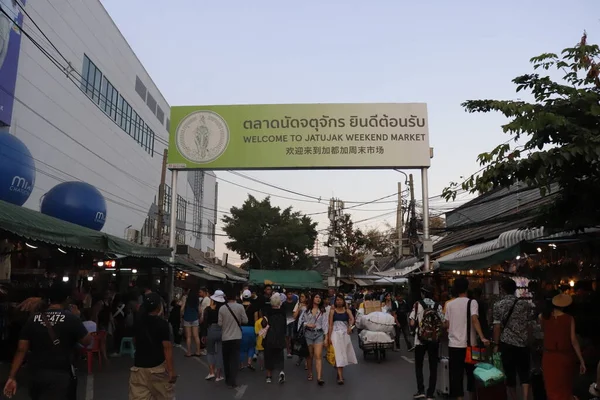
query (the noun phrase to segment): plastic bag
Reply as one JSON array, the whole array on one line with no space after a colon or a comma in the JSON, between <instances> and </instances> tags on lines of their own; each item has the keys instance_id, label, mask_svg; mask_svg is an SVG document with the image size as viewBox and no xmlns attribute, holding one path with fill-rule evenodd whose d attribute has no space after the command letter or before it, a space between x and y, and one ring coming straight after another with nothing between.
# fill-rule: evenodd
<instances>
[{"instance_id":1,"label":"plastic bag","mask_svg":"<svg viewBox=\"0 0 600 400\"><path fill-rule=\"evenodd\" d=\"M492 359L493 366L503 372L504 372L503 365L500 352L497 352L493 354Z\"/></svg>"},{"instance_id":2,"label":"plastic bag","mask_svg":"<svg viewBox=\"0 0 600 400\"><path fill-rule=\"evenodd\" d=\"M503 372L497 368L490 364L486 363L478 363L474 371L474 377L482 383L484 387L488 387L504 381L505 377Z\"/></svg>"},{"instance_id":3,"label":"plastic bag","mask_svg":"<svg viewBox=\"0 0 600 400\"><path fill-rule=\"evenodd\" d=\"M330 365L334 366L335 367L336 366L335 351L333 345L329 345L327 349L326 358Z\"/></svg>"},{"instance_id":4,"label":"plastic bag","mask_svg":"<svg viewBox=\"0 0 600 400\"><path fill-rule=\"evenodd\" d=\"M359 329L371 331L376 332L384 332L392 334L395 332L395 321L393 316L389 314L381 312L373 312L367 315L362 315L357 319L356 324Z\"/></svg>"}]
</instances>

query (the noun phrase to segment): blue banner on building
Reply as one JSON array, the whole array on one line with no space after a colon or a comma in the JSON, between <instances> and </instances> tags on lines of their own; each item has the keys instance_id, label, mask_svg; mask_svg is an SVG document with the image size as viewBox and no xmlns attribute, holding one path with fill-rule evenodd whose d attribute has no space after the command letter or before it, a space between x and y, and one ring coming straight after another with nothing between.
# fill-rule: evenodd
<instances>
[{"instance_id":1,"label":"blue banner on building","mask_svg":"<svg viewBox=\"0 0 600 400\"><path fill-rule=\"evenodd\" d=\"M22 26L23 18L23 14L17 2L18 1L24 6L26 0L0 0L0 5L2 9L0 13L0 126L5 125L10 125L11 121L14 102L14 94L16 83L21 40L21 33L18 27Z\"/></svg>"}]
</instances>

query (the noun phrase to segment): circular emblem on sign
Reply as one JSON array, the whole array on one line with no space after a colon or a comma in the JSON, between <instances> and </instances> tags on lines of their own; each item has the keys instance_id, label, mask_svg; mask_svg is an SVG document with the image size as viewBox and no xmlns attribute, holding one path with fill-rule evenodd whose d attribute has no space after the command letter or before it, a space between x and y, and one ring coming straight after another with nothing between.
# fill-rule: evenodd
<instances>
[{"instance_id":1,"label":"circular emblem on sign","mask_svg":"<svg viewBox=\"0 0 600 400\"><path fill-rule=\"evenodd\" d=\"M200 164L209 163L219 158L226 151L230 138L230 134L228 126L225 120L218 114L212 111L203 110L194 112L186 116L179 124L176 131L176 139L177 149L182 156L187 160L193 163Z\"/></svg>"}]
</instances>

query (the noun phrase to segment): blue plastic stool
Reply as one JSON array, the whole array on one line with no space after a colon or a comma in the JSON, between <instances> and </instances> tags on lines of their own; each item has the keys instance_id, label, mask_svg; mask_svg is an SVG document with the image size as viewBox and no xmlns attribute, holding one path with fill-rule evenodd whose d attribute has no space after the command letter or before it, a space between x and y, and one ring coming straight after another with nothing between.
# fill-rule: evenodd
<instances>
[{"instance_id":1,"label":"blue plastic stool","mask_svg":"<svg viewBox=\"0 0 600 400\"><path fill-rule=\"evenodd\" d=\"M120 355L124 355L127 354L131 355L133 359L135 355L135 348L134 344L133 339L132 337L124 337L121 342L120 349Z\"/></svg>"}]
</instances>

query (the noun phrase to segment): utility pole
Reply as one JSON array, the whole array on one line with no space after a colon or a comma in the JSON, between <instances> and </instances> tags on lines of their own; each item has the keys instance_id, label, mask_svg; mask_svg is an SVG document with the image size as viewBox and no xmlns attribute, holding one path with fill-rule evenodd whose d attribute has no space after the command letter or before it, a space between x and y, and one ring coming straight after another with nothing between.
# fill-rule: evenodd
<instances>
[{"instance_id":1,"label":"utility pole","mask_svg":"<svg viewBox=\"0 0 600 400\"><path fill-rule=\"evenodd\" d=\"M331 198L328 210L328 214L330 222L330 232L329 232L332 244L329 248L328 254L330 258L330 276L328 282L328 286L332 286L336 288L339 286L340 273L340 269L338 265L337 253L337 249L340 245L334 235L337 231L337 224L339 219L342 215L344 204L340 199Z\"/></svg>"},{"instance_id":2,"label":"utility pole","mask_svg":"<svg viewBox=\"0 0 600 400\"><path fill-rule=\"evenodd\" d=\"M165 187L167 164L168 149L165 148L163 155L161 177L159 188L158 199L158 218L157 225L156 236L153 241L158 248L161 243L163 235L164 219L165 215L164 210Z\"/></svg>"},{"instance_id":3,"label":"utility pole","mask_svg":"<svg viewBox=\"0 0 600 400\"><path fill-rule=\"evenodd\" d=\"M409 244L412 251L413 255L416 255L416 252L414 251L414 247L413 240L418 239L417 224L416 214L415 207L414 186L413 175L410 173L409 178L410 203L409 206L410 217L409 224Z\"/></svg>"},{"instance_id":4,"label":"utility pole","mask_svg":"<svg viewBox=\"0 0 600 400\"><path fill-rule=\"evenodd\" d=\"M401 184L402 183L398 182L398 202L396 220L396 226L398 241L398 253L397 255L398 259L401 259L403 254L403 222L402 199L402 193Z\"/></svg>"}]
</instances>

